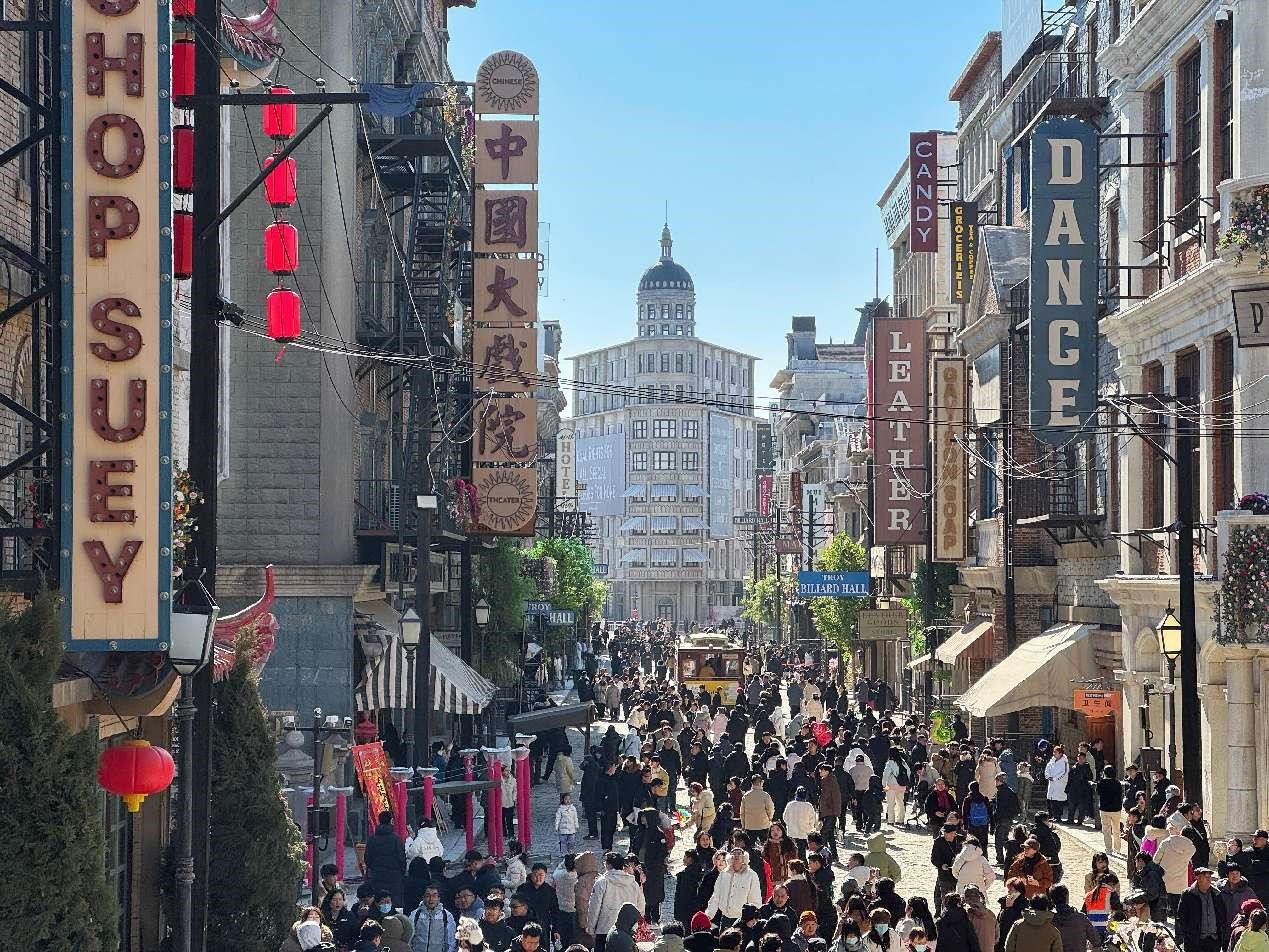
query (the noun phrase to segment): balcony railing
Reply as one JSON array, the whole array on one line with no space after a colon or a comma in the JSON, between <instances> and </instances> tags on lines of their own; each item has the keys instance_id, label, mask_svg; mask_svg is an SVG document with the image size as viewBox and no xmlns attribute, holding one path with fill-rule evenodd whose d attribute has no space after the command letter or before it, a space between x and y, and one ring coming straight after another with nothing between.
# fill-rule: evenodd
<instances>
[{"instance_id":1,"label":"balcony railing","mask_svg":"<svg viewBox=\"0 0 1269 952\"><path fill-rule=\"evenodd\" d=\"M1091 102L1098 97L1095 56L1091 51L1054 50L1045 56L1035 74L1028 80L1012 104L1013 134L1015 138L1029 126L1052 103L1062 102L1065 111L1069 111L1074 101L1083 100L1091 101L1085 108L1097 108Z\"/></svg>"}]
</instances>

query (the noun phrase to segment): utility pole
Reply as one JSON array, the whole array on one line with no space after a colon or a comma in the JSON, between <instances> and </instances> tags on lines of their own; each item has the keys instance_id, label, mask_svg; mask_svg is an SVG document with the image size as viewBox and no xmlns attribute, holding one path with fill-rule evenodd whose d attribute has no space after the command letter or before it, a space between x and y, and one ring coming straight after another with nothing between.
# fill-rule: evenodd
<instances>
[{"instance_id":1,"label":"utility pole","mask_svg":"<svg viewBox=\"0 0 1269 952\"><path fill-rule=\"evenodd\" d=\"M219 417L221 245L219 228L206 227L218 219L221 202L221 170L220 61L213 43L194 43L194 147L193 232L200 237L194 251L190 298L191 308L189 466L192 482L203 495L194 546L204 585L213 596L216 589ZM208 893L212 683L211 664L191 677L192 698L184 690L177 715L192 718L192 730L182 730L182 737L193 740L190 752L181 751L180 799L177 816L178 840L176 915L173 946L177 952L201 952L205 948ZM220 5L210 0L198 0L195 6L195 27L206 37L217 37L220 29Z\"/></svg>"},{"instance_id":2,"label":"utility pole","mask_svg":"<svg viewBox=\"0 0 1269 952\"><path fill-rule=\"evenodd\" d=\"M436 407L431 397L434 383L430 366L419 366L411 372L410 394L416 483L417 502L427 502L416 509L416 559L414 608L420 619L421 629L414 674L413 748L414 768L426 765L430 745L431 683L431 559L432 509L436 504L432 482L429 456L431 452L431 416Z\"/></svg>"},{"instance_id":3,"label":"utility pole","mask_svg":"<svg viewBox=\"0 0 1269 952\"><path fill-rule=\"evenodd\" d=\"M775 526L774 535L776 592L774 597L776 637L775 641L778 646L783 641L782 620L783 609L782 586L782 560L779 550L781 526L781 511L778 504L775 508Z\"/></svg>"}]
</instances>

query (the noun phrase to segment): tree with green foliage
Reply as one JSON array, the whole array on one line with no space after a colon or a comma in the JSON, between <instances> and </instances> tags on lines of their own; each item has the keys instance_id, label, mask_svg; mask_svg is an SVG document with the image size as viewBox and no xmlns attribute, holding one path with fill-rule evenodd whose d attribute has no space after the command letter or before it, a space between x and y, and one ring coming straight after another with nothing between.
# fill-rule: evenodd
<instances>
[{"instance_id":1,"label":"tree with green foliage","mask_svg":"<svg viewBox=\"0 0 1269 952\"><path fill-rule=\"evenodd\" d=\"M946 619L950 616L952 605L951 591L950 587L958 581L958 573L955 564L937 562L933 563L934 582L932 595L927 595L925 560L918 559L916 568L912 595L901 599L901 603L908 613L910 635L912 639L912 656L918 657L928 652L924 628L925 622L924 608L927 597L932 598L932 608L930 614L931 619Z\"/></svg>"},{"instance_id":2,"label":"tree with green foliage","mask_svg":"<svg viewBox=\"0 0 1269 952\"><path fill-rule=\"evenodd\" d=\"M777 617L787 619L787 605L796 588L795 577L786 574L781 577L778 586L776 576L772 571L755 582L751 577L746 577L741 606L741 615L761 626L773 628L777 625Z\"/></svg>"},{"instance_id":3,"label":"tree with green foliage","mask_svg":"<svg viewBox=\"0 0 1269 952\"><path fill-rule=\"evenodd\" d=\"M490 622L481 633L476 658L478 670L496 683L511 683L520 676L520 645L524 622L524 602L537 594L532 580L524 576L522 551L516 541L504 538L499 540L494 548L480 554L477 569L479 593L490 603Z\"/></svg>"},{"instance_id":4,"label":"tree with green foliage","mask_svg":"<svg viewBox=\"0 0 1269 952\"><path fill-rule=\"evenodd\" d=\"M304 843L281 792L281 778L276 763L276 751L247 651L239 651L237 663L213 689L212 737L209 822L211 840L220 859L209 864L207 952L275 952L296 918L296 888L305 871Z\"/></svg>"},{"instance_id":5,"label":"tree with green foliage","mask_svg":"<svg viewBox=\"0 0 1269 952\"><path fill-rule=\"evenodd\" d=\"M52 705L52 683L63 662L58 599L46 593L25 609L0 608L0 812L7 830L0 853L0 934L5 935L4 947L16 950L74 950L78 952L115 952L118 946L116 897L104 871L104 838L101 826L101 791L96 782L98 743L96 728L73 731L57 716Z\"/></svg>"},{"instance_id":6,"label":"tree with green foliage","mask_svg":"<svg viewBox=\"0 0 1269 952\"><path fill-rule=\"evenodd\" d=\"M836 643L842 652L844 662L847 654L853 652L857 634L857 619L859 610L865 604L866 599L851 597L816 597L809 599L810 609L817 629L828 639ZM868 557L862 545L847 535L839 532L831 538L816 560L816 568L821 571L832 572L860 571L869 569Z\"/></svg>"}]
</instances>

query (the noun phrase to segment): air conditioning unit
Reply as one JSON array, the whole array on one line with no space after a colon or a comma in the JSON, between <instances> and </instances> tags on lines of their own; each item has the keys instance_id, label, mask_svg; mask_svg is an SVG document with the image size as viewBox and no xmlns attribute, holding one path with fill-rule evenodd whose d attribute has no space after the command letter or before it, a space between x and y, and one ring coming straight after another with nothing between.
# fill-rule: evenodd
<instances>
[{"instance_id":1,"label":"air conditioning unit","mask_svg":"<svg viewBox=\"0 0 1269 952\"><path fill-rule=\"evenodd\" d=\"M401 493L401 486L394 483L387 486L385 492L386 520L390 529L395 531L400 529Z\"/></svg>"}]
</instances>

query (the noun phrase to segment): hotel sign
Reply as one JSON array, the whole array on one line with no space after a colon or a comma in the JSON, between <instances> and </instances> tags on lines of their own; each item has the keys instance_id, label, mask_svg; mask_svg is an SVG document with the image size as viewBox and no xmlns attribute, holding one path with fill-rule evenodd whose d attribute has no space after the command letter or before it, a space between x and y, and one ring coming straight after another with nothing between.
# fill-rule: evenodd
<instances>
[{"instance_id":1,"label":"hotel sign","mask_svg":"<svg viewBox=\"0 0 1269 952\"><path fill-rule=\"evenodd\" d=\"M932 562L957 562L967 557L967 458L963 444L966 438L966 362L964 358L939 358L932 359L933 389L933 452L934 494L932 499L934 524Z\"/></svg>"},{"instance_id":2,"label":"hotel sign","mask_svg":"<svg viewBox=\"0 0 1269 952\"><path fill-rule=\"evenodd\" d=\"M59 176L63 186L62 252L62 397L63 401L61 583L64 600L63 640L73 650L161 651L167 647L172 583L171 330L172 274L170 180L170 11L167 4L120 0L112 3L66 0L61 5L64 82L61 122L65 142Z\"/></svg>"},{"instance_id":3,"label":"hotel sign","mask_svg":"<svg viewBox=\"0 0 1269 952\"><path fill-rule=\"evenodd\" d=\"M1083 427L1097 409L1097 295L1099 239L1097 161L1098 130L1089 123L1080 119L1058 118L1041 121L1032 137L1031 247L1030 278L1030 424L1036 438L1051 445L1062 443Z\"/></svg>"},{"instance_id":4,"label":"hotel sign","mask_svg":"<svg viewBox=\"0 0 1269 952\"><path fill-rule=\"evenodd\" d=\"M872 330L872 409L877 513L874 522L874 543L883 544L920 542L926 519L924 495L928 483L927 388L927 362L924 324L922 320L889 318L874 322Z\"/></svg>"},{"instance_id":5,"label":"hotel sign","mask_svg":"<svg viewBox=\"0 0 1269 952\"><path fill-rule=\"evenodd\" d=\"M909 163L910 185L910 249L913 253L938 251L938 132L910 133L910 154Z\"/></svg>"}]
</instances>

